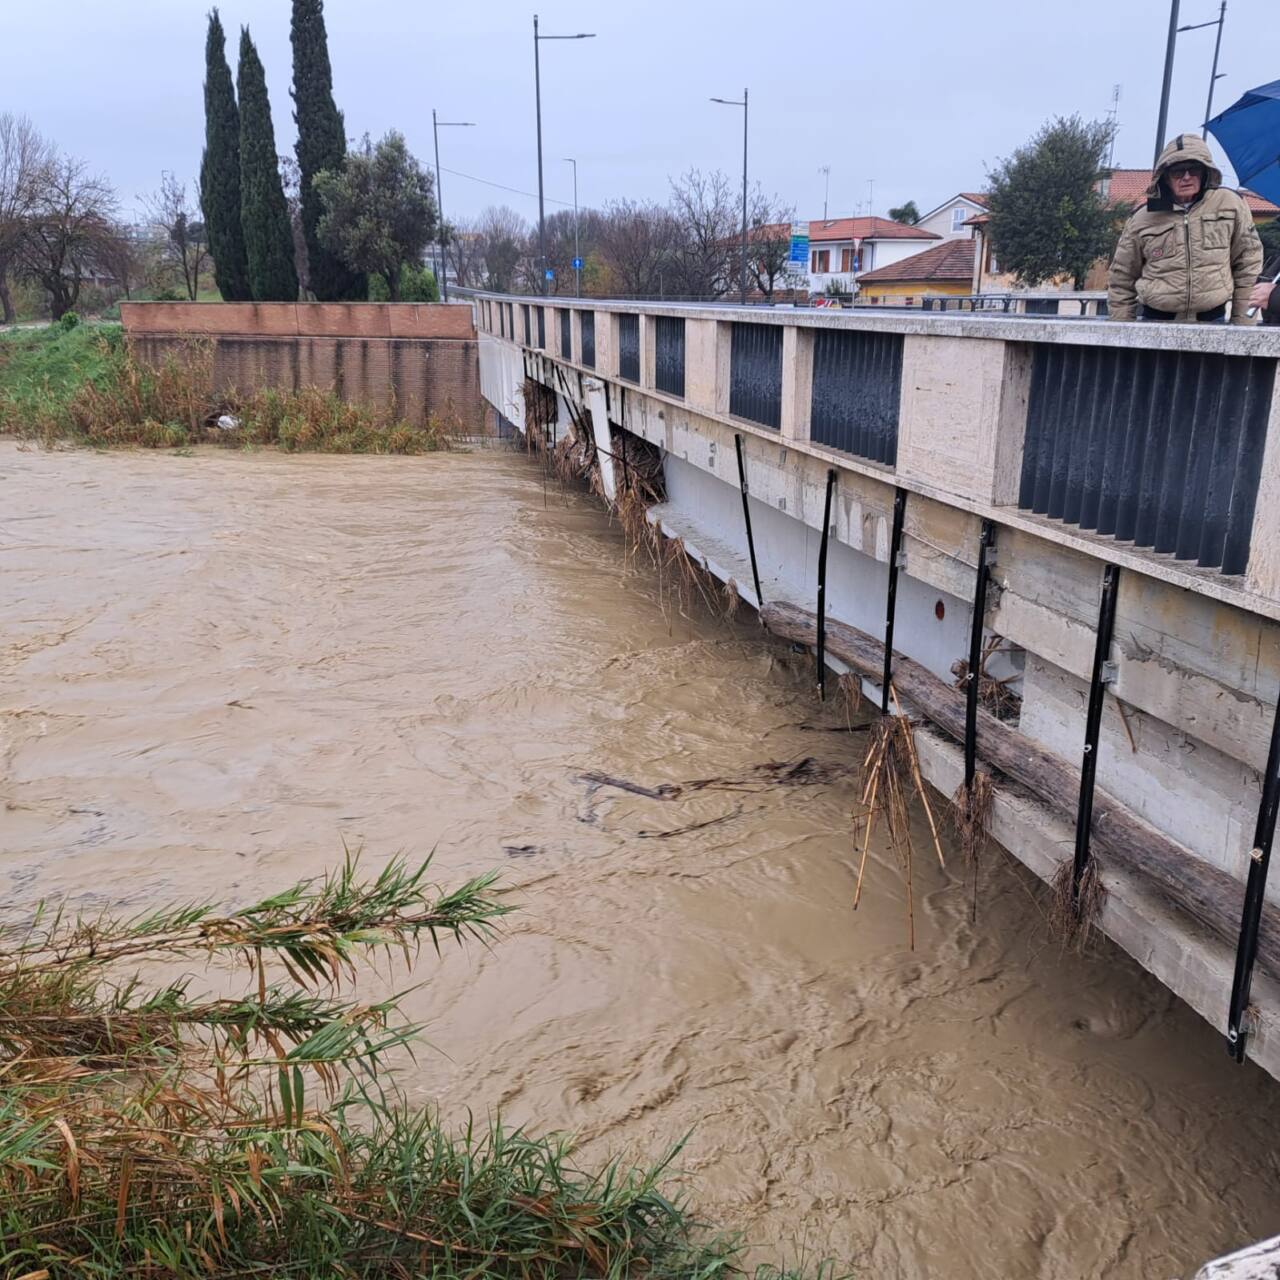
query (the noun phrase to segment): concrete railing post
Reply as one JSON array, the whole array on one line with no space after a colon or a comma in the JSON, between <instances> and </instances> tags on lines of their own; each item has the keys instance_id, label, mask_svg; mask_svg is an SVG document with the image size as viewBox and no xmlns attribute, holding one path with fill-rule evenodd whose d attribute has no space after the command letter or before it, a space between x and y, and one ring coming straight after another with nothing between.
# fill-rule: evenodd
<instances>
[{"instance_id":1,"label":"concrete railing post","mask_svg":"<svg viewBox=\"0 0 1280 1280\"><path fill-rule=\"evenodd\" d=\"M783 438L798 441L808 441L810 437L810 415L812 395L813 360L813 330L788 326L784 329L782 360L782 393L780 433Z\"/></svg>"},{"instance_id":2,"label":"concrete railing post","mask_svg":"<svg viewBox=\"0 0 1280 1280\"><path fill-rule=\"evenodd\" d=\"M916 483L980 504L1008 505L1017 501L1030 379L1030 349L1016 343L989 339L907 334L904 344L897 473L902 483Z\"/></svg>"}]
</instances>

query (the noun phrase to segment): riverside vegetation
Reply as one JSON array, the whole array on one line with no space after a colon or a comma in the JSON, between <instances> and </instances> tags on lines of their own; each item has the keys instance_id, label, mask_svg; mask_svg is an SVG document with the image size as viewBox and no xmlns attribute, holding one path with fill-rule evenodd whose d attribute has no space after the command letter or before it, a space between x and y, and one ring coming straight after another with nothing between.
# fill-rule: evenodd
<instances>
[{"instance_id":1,"label":"riverside vegetation","mask_svg":"<svg viewBox=\"0 0 1280 1280\"><path fill-rule=\"evenodd\" d=\"M72 316L46 328L0 334L0 432L50 447L63 442L98 447L178 448L205 441L236 446L273 446L292 451L417 454L447 446L447 432L439 420L411 424L385 409L346 403L333 393L312 388L291 392L269 389L221 394L212 391L212 348L196 341L169 355L156 367L137 360L119 325L82 325ZM226 430L216 424L226 414L238 424Z\"/></svg>"},{"instance_id":2,"label":"riverside vegetation","mask_svg":"<svg viewBox=\"0 0 1280 1280\"><path fill-rule=\"evenodd\" d=\"M0 1274L32 1280L90 1277L286 1276L327 1277L740 1277L739 1243L708 1231L661 1184L678 1152L649 1169L614 1163L592 1173L575 1165L570 1142L470 1120L456 1132L403 1102L388 1071L388 1057L412 1048L418 1029L402 1020L397 997L361 1004L348 993L360 964L411 968L424 943L490 941L508 907L490 874L444 892L427 883L426 870L395 859L373 877L349 857L339 870L227 914L194 903L132 917L75 915L47 908L0 930ZM151 986L141 972L197 964L226 971L220 995L198 990L190 976ZM762 1266L756 1280L786 1280L801 1273ZM835 1280L830 1263L809 1272Z\"/></svg>"}]
</instances>

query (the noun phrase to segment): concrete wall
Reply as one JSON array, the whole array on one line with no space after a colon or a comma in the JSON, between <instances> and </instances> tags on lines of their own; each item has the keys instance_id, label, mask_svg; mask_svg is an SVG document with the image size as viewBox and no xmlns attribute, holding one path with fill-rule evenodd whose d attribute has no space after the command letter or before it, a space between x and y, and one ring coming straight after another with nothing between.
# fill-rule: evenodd
<instances>
[{"instance_id":1,"label":"concrete wall","mask_svg":"<svg viewBox=\"0 0 1280 1280\"><path fill-rule=\"evenodd\" d=\"M642 337L653 314L682 314L686 325L686 396L658 393L645 360L640 385L610 399L620 425L663 448L669 501L650 516L753 601L733 438L743 437L763 595L813 606L826 473L836 468L828 589L828 613L873 635L882 634L891 511L895 486L909 491L895 645L945 679L967 650L979 523L984 516L998 523L998 551L985 625L1017 649L1006 668L1023 698L1020 731L1076 765L1081 756L1087 684L1092 668L1102 566L1123 566L1099 757L1099 785L1196 858L1230 875L1242 893L1269 739L1280 687L1280 500L1280 409L1274 406L1255 521L1250 574L1232 577L1023 512L1016 505L1033 345L1039 341L1168 346L1280 357L1280 335L1256 331L972 317L760 312L645 307ZM897 467L888 468L810 442L808 392L813 334L817 327L863 328L904 334ZM1224 1026L1234 950L1199 935L1143 885L1111 871L1103 928L1217 1026ZM728 415L729 325L738 319L784 325L783 429L775 432ZM1001 787L992 830L1009 851L1047 879L1070 853L1073 832L1027 797ZM526 371L551 384L553 363L561 363L570 388L576 386L575 364L493 340L485 389L506 395ZM1280 1075L1280 990L1256 975L1253 993L1263 1024L1249 1042L1250 1055ZM924 775L947 795L960 779L957 745L924 730L919 734ZM596 315L598 376L616 386L616 364L600 339L627 304L590 303ZM1273 876L1267 897L1280 905L1280 876Z\"/></svg>"},{"instance_id":2,"label":"concrete wall","mask_svg":"<svg viewBox=\"0 0 1280 1280\"><path fill-rule=\"evenodd\" d=\"M484 433L488 419L480 387L477 336L469 304L250 304L125 303L121 308L122 321L141 358L157 362L178 345L205 339L213 344L213 377L216 390L249 390L265 386L294 390L313 386L334 391L347 400L383 407L412 422L435 417L466 433Z\"/></svg>"}]
</instances>

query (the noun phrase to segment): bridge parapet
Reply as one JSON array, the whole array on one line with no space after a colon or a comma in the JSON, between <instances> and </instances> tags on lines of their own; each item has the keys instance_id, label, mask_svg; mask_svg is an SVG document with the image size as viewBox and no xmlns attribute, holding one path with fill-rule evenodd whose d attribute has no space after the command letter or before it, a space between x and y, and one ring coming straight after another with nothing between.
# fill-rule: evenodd
<instances>
[{"instance_id":1,"label":"bridge parapet","mask_svg":"<svg viewBox=\"0 0 1280 1280\"><path fill-rule=\"evenodd\" d=\"M476 298L478 328L747 431L774 434L795 446L923 493L936 493L975 511L1055 526L1073 546L1280 618L1280 424L1275 387L1280 331L1246 327L1143 324L984 315L841 312L484 297Z\"/></svg>"}]
</instances>

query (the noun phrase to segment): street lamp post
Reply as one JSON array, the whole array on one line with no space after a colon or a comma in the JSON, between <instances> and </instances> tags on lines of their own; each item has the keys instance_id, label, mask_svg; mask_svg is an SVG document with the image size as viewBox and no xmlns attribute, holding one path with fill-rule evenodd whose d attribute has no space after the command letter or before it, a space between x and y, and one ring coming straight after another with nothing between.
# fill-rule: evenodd
<instances>
[{"instance_id":1,"label":"street lamp post","mask_svg":"<svg viewBox=\"0 0 1280 1280\"><path fill-rule=\"evenodd\" d=\"M748 90L744 86L744 96L742 100L728 100L714 96L711 101L722 105L739 106L743 109L743 175L740 279L740 301L745 305L747 298L747 262L748 248L747 219L748 176Z\"/></svg>"},{"instance_id":2,"label":"street lamp post","mask_svg":"<svg viewBox=\"0 0 1280 1280\"><path fill-rule=\"evenodd\" d=\"M826 221L828 217L829 189L829 185L830 165L819 166L819 170L824 176L824 193L823 220Z\"/></svg>"},{"instance_id":3,"label":"street lamp post","mask_svg":"<svg viewBox=\"0 0 1280 1280\"><path fill-rule=\"evenodd\" d=\"M1153 170L1157 163L1165 142L1165 132L1167 125L1168 109L1178 28L1179 0L1171 0L1170 17L1167 41L1153 165Z\"/></svg>"},{"instance_id":4,"label":"street lamp post","mask_svg":"<svg viewBox=\"0 0 1280 1280\"><path fill-rule=\"evenodd\" d=\"M542 294L547 295L544 197L541 116L539 42L546 40L577 40L593 38L595 33L578 33L570 35L540 35L538 15L534 14L533 19L535 58L535 79L539 220L539 251L542 274Z\"/></svg>"},{"instance_id":5,"label":"street lamp post","mask_svg":"<svg viewBox=\"0 0 1280 1280\"><path fill-rule=\"evenodd\" d=\"M1219 16L1215 19L1202 23L1185 25L1177 28L1178 32L1190 31L1216 25L1217 31L1205 115L1205 126L1202 130L1202 138L1207 138L1207 121L1212 117L1212 105L1217 79L1222 78L1218 71L1219 58L1223 28L1225 20L1226 0L1221 0Z\"/></svg>"},{"instance_id":6,"label":"street lamp post","mask_svg":"<svg viewBox=\"0 0 1280 1280\"><path fill-rule=\"evenodd\" d=\"M436 179L436 191L439 226L438 242L440 247L440 284L442 301L448 302L447 281L447 267L444 234L445 228L440 171L438 132L439 127L475 127L474 122L464 122L438 121L436 109L432 110Z\"/></svg>"},{"instance_id":7,"label":"street lamp post","mask_svg":"<svg viewBox=\"0 0 1280 1280\"><path fill-rule=\"evenodd\" d=\"M580 251L577 164L576 159L565 157L565 162L570 163L573 167L574 217L574 246L575 296L581 297L581 258Z\"/></svg>"}]
</instances>

